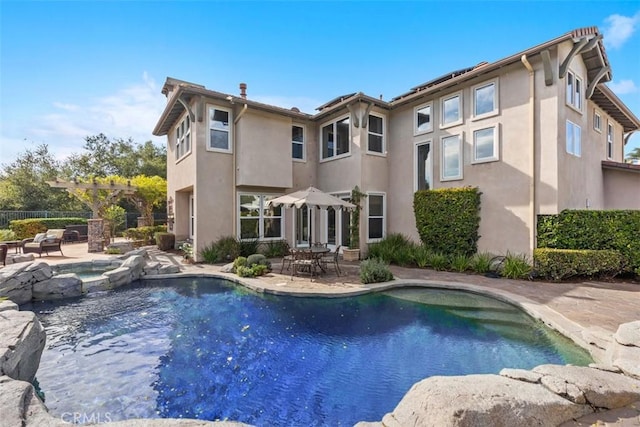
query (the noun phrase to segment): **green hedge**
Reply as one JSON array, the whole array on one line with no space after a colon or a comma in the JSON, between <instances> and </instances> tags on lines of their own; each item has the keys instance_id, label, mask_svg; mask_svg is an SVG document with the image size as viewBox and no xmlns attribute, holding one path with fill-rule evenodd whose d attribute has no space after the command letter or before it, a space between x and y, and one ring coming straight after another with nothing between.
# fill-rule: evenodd
<instances>
[{"instance_id":1,"label":"green hedge","mask_svg":"<svg viewBox=\"0 0 640 427\"><path fill-rule=\"evenodd\" d=\"M68 225L83 224L87 224L87 218L82 218L67 217L63 218L36 218L20 220L11 220L8 227L15 232L17 239L33 238L38 233L44 232L49 229L63 229Z\"/></svg>"},{"instance_id":2,"label":"green hedge","mask_svg":"<svg viewBox=\"0 0 640 427\"><path fill-rule=\"evenodd\" d=\"M538 247L562 249L589 250L617 250L624 256L624 271L631 271L640 267L640 211L628 210L593 211L589 210L566 210L557 215L542 216L538 218Z\"/></svg>"},{"instance_id":3,"label":"green hedge","mask_svg":"<svg viewBox=\"0 0 640 427\"><path fill-rule=\"evenodd\" d=\"M479 237L478 231L480 220L480 199L481 193L477 188L465 187L463 188L451 188L431 190L422 190L415 193L414 198L414 212L416 224L421 241L432 251L447 254L456 254L473 255L477 250L477 244Z\"/></svg>"},{"instance_id":4,"label":"green hedge","mask_svg":"<svg viewBox=\"0 0 640 427\"><path fill-rule=\"evenodd\" d=\"M555 280L560 280L576 276L594 277L592 276L612 277L621 272L624 264L624 256L619 252L615 250L581 250L559 249L539 248L534 251L534 262L537 274L544 278Z\"/></svg>"},{"instance_id":5,"label":"green hedge","mask_svg":"<svg viewBox=\"0 0 640 427\"><path fill-rule=\"evenodd\" d=\"M143 241L145 244L152 245L156 243L155 238L155 233L164 233L167 231L167 227L164 225L157 226L149 226L134 228L129 228L123 233L126 238L131 240L138 241Z\"/></svg>"}]
</instances>

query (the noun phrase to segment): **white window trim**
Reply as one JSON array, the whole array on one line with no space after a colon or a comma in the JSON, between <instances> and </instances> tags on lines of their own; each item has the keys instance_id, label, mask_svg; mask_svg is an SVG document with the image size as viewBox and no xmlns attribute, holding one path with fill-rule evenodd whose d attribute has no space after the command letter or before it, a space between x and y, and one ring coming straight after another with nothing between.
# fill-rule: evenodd
<instances>
[{"instance_id":1,"label":"white window trim","mask_svg":"<svg viewBox=\"0 0 640 427\"><path fill-rule=\"evenodd\" d=\"M471 90L472 98L472 120L479 120L495 116L499 114L499 80L496 76L496 78L482 82L482 83L472 86ZM494 109L489 112L477 115L476 114L476 90L488 86L492 84L494 85Z\"/></svg>"},{"instance_id":2,"label":"white window trim","mask_svg":"<svg viewBox=\"0 0 640 427\"><path fill-rule=\"evenodd\" d=\"M190 239L194 239L195 233L195 228L197 223L196 218L195 200L194 195L192 192L189 196L189 237Z\"/></svg>"},{"instance_id":3,"label":"white window trim","mask_svg":"<svg viewBox=\"0 0 640 427\"><path fill-rule=\"evenodd\" d=\"M612 121L607 120L607 124L606 153L607 159L613 159L614 155L615 141L615 126L610 122ZM609 156L609 147L611 147L611 156ZM611 132L609 132L609 129L611 129Z\"/></svg>"},{"instance_id":4,"label":"white window trim","mask_svg":"<svg viewBox=\"0 0 640 427\"><path fill-rule=\"evenodd\" d=\"M207 104L207 117L206 130L207 134L206 139L206 151L224 153L230 154L233 153L233 129L234 125L233 120L233 113L232 109L227 108L216 105L211 104ZM213 109L228 112L229 116L229 124L228 137L229 149L223 149L215 148L211 147L211 129L210 125L211 109Z\"/></svg>"},{"instance_id":5,"label":"white window trim","mask_svg":"<svg viewBox=\"0 0 640 427\"><path fill-rule=\"evenodd\" d=\"M367 130L366 153L368 154L382 157L386 157L387 154L386 143L387 123L385 115L374 113L369 113L369 116L374 116L382 119L382 129L383 133L381 134L382 138L382 152L373 151L369 150L369 137L370 133L374 135L381 135L379 134L370 132L370 127L367 123Z\"/></svg>"},{"instance_id":6,"label":"white window trim","mask_svg":"<svg viewBox=\"0 0 640 427\"><path fill-rule=\"evenodd\" d=\"M292 127L294 126L301 127L303 131L303 142L301 143L303 148L303 154L301 159L293 157L293 152L292 155L292 160L295 162L299 162L306 163L307 159L307 130L305 125L297 123L292 123ZM299 144L299 142L291 140L292 144L297 143Z\"/></svg>"},{"instance_id":7,"label":"white window trim","mask_svg":"<svg viewBox=\"0 0 640 427\"><path fill-rule=\"evenodd\" d=\"M325 122L319 126L319 137L318 141L319 151L319 163L322 163L332 161L351 156L351 118L349 114L346 114ZM322 129L330 124L334 124L334 134L338 134L335 131L335 127L339 121L343 120L346 118L350 119L349 120L348 152L340 155L335 155L331 157L323 158L322 155L323 144L322 135Z\"/></svg>"},{"instance_id":8,"label":"white window trim","mask_svg":"<svg viewBox=\"0 0 640 427\"><path fill-rule=\"evenodd\" d=\"M598 111L594 109L593 124L593 129L599 133L602 133L602 116ZM596 121L595 119L596 115L599 119L599 127L596 127Z\"/></svg>"},{"instance_id":9,"label":"white window trim","mask_svg":"<svg viewBox=\"0 0 640 427\"><path fill-rule=\"evenodd\" d=\"M441 136L440 141L440 181L443 182L449 181L462 180L464 175L463 170L464 164L463 153L464 139L463 134L461 131L460 133ZM444 140L452 137L458 137L459 157L459 175L451 177L445 177L444 174L445 167L444 152Z\"/></svg>"},{"instance_id":10,"label":"white window trim","mask_svg":"<svg viewBox=\"0 0 640 427\"><path fill-rule=\"evenodd\" d=\"M418 191L418 167L417 163L418 147L424 145L430 145L429 160L430 158L430 170L426 172L429 177L430 189L433 189L434 185L433 180L433 164L434 146L432 140L428 138L428 140L420 141L414 144L413 169L414 192Z\"/></svg>"},{"instance_id":11,"label":"white window trim","mask_svg":"<svg viewBox=\"0 0 640 427\"><path fill-rule=\"evenodd\" d=\"M414 107L413 112L414 131L413 135L415 136L433 132L434 114L434 105L433 100L429 102ZM417 119L418 110L425 108L426 107L430 107L431 110L430 125L428 129L423 131L418 131L418 117Z\"/></svg>"},{"instance_id":12,"label":"white window trim","mask_svg":"<svg viewBox=\"0 0 640 427\"><path fill-rule=\"evenodd\" d=\"M385 192L369 191L368 190L366 200L367 200L366 219L366 233L367 243L374 243L383 240L386 236L387 207L387 200ZM369 238L369 221L370 217L369 210L369 201L371 195L376 196L382 196L383 205L382 222L382 237L373 239Z\"/></svg>"},{"instance_id":13,"label":"white window trim","mask_svg":"<svg viewBox=\"0 0 640 427\"><path fill-rule=\"evenodd\" d=\"M500 131L499 124L494 124L496 125L479 127L472 130L471 134L472 142L472 164L479 164L498 161L500 160ZM494 134L493 155L490 157L479 159L476 156L476 131L486 130L487 129L493 129Z\"/></svg>"},{"instance_id":14,"label":"white window trim","mask_svg":"<svg viewBox=\"0 0 640 427\"><path fill-rule=\"evenodd\" d=\"M183 134L179 141L177 135L177 131L182 125L189 117L188 112L184 114L184 115L178 123L178 125L176 128L176 132L174 132L174 137L176 138L175 145L176 155L175 162L178 163L188 156L192 151L193 140L191 137L191 129L195 124L189 120L189 130ZM185 142L187 134L189 137L189 149L184 153L180 156L178 156L179 150L179 146Z\"/></svg>"},{"instance_id":15,"label":"white window trim","mask_svg":"<svg viewBox=\"0 0 640 427\"><path fill-rule=\"evenodd\" d=\"M440 129L444 129L463 124L464 120L463 95L462 91L458 91L450 94L446 96L441 97L439 101L440 105ZM444 113L445 101L455 98L456 96L459 100L459 112L460 116L458 120L454 122L444 124L445 115Z\"/></svg>"},{"instance_id":16,"label":"white window trim","mask_svg":"<svg viewBox=\"0 0 640 427\"><path fill-rule=\"evenodd\" d=\"M566 80L565 85L565 102L567 106L576 111L582 114L584 107L584 89L585 91L583 79L574 72L569 70L565 78ZM574 86L572 93L571 100L570 102L567 96L568 84L569 75L573 76ZM580 100L580 107L575 105L575 86L577 81L581 82L580 83L580 94L579 92Z\"/></svg>"},{"instance_id":17,"label":"white window trim","mask_svg":"<svg viewBox=\"0 0 640 427\"><path fill-rule=\"evenodd\" d=\"M282 234L278 237L264 237L264 219L265 217L263 212L265 208L264 203L265 202L264 197L277 197L283 194L280 193L248 192L236 192L237 201L236 206L237 211L235 212L237 218L236 231L236 236L238 240L245 241L250 241L255 239L253 238L249 238L241 239L241 222L242 220L240 214L241 196L245 195L254 196L260 196L260 215L257 217L244 217L247 218L258 218L258 235L257 239L262 242L282 240L286 237L285 229L286 225L285 212L285 208L281 205L281 225L280 230Z\"/></svg>"},{"instance_id":18,"label":"white window trim","mask_svg":"<svg viewBox=\"0 0 640 427\"><path fill-rule=\"evenodd\" d=\"M574 131L572 135L573 139L575 135L575 130L576 128L580 130L580 142L579 140L580 146L579 153L576 153L576 144L574 139L573 141L572 148L572 152L568 150L568 135L566 132L566 125L565 128L565 150L567 154L577 157L581 157L581 155L582 149L581 151L582 143L582 129L579 125L574 122L570 120L566 120L566 124L571 123Z\"/></svg>"}]
</instances>

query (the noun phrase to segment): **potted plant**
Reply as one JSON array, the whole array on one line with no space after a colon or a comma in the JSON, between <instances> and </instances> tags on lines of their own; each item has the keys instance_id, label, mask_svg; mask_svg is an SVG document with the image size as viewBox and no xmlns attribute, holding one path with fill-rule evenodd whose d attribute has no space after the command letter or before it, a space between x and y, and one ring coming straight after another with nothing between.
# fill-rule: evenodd
<instances>
[{"instance_id":1,"label":"potted plant","mask_svg":"<svg viewBox=\"0 0 640 427\"><path fill-rule=\"evenodd\" d=\"M360 220L361 200L366 197L366 194L361 192L357 185L352 189L350 202L355 205L355 208L351 214L349 248L343 248L343 259L346 261L355 261L359 260L360 256L359 240L360 234Z\"/></svg>"}]
</instances>

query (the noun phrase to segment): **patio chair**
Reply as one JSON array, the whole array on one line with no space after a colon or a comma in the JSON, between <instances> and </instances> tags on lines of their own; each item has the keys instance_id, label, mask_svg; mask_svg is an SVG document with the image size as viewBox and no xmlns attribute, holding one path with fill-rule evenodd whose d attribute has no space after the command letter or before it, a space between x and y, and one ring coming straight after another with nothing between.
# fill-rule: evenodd
<instances>
[{"instance_id":1,"label":"patio chair","mask_svg":"<svg viewBox=\"0 0 640 427\"><path fill-rule=\"evenodd\" d=\"M41 257L43 252L49 255L49 252L59 252L63 255L61 248L62 239L65 229L53 229L48 231L45 233L38 233L33 239L24 239L22 242L22 250L23 254L32 253L37 253Z\"/></svg>"},{"instance_id":2,"label":"patio chair","mask_svg":"<svg viewBox=\"0 0 640 427\"><path fill-rule=\"evenodd\" d=\"M325 272L329 264L334 264L335 270L337 275L340 276L341 272L339 265L339 251L341 246L339 244L334 251L335 252L331 252L323 256L320 261L322 265Z\"/></svg>"},{"instance_id":3,"label":"patio chair","mask_svg":"<svg viewBox=\"0 0 640 427\"><path fill-rule=\"evenodd\" d=\"M6 265L6 258L8 250L8 245L6 244L0 244L0 260L1 260L3 265Z\"/></svg>"},{"instance_id":4,"label":"patio chair","mask_svg":"<svg viewBox=\"0 0 640 427\"><path fill-rule=\"evenodd\" d=\"M300 272L308 272L311 276L312 281L315 274L315 267L317 263L311 251L299 250L295 252L294 258L291 264L291 280L293 280L293 276Z\"/></svg>"},{"instance_id":5,"label":"patio chair","mask_svg":"<svg viewBox=\"0 0 640 427\"><path fill-rule=\"evenodd\" d=\"M284 245L285 243L287 250L287 254L283 256L282 260L280 273L282 273L286 265L287 270L289 270L291 266L291 262L295 259L295 250L288 245L288 242L285 241Z\"/></svg>"}]
</instances>

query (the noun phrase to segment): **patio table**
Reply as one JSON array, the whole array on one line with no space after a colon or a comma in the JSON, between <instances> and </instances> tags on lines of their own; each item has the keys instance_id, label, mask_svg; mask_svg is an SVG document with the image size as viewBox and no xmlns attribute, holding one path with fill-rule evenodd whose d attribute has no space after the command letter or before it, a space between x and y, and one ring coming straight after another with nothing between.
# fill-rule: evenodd
<instances>
[{"instance_id":1,"label":"patio table","mask_svg":"<svg viewBox=\"0 0 640 427\"><path fill-rule=\"evenodd\" d=\"M1 241L0 244L5 244L10 248L15 248L15 253L19 253L20 251L22 241L18 240L12 240L10 241Z\"/></svg>"}]
</instances>

